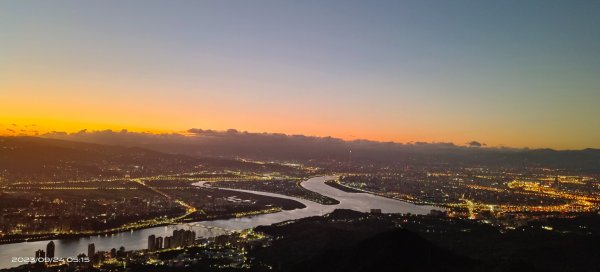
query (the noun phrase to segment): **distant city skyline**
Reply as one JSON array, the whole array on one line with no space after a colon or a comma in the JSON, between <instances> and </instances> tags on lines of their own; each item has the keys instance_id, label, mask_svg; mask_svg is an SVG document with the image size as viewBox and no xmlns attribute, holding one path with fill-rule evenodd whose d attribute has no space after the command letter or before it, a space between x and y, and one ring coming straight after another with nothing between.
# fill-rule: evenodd
<instances>
[{"instance_id":1,"label":"distant city skyline","mask_svg":"<svg viewBox=\"0 0 600 272\"><path fill-rule=\"evenodd\" d=\"M501 1L489 2L465 1L379 1L375 3L356 1L289 1L232 2L214 1L134 1L120 2L94 1L2 1L0 8L0 135L38 135L52 131L113 130L148 131L154 133L183 132L191 128L295 134L381 141L410 142L452 142L459 145L477 141L493 146L567 149L600 148L600 19L600 1Z\"/></svg>"}]
</instances>

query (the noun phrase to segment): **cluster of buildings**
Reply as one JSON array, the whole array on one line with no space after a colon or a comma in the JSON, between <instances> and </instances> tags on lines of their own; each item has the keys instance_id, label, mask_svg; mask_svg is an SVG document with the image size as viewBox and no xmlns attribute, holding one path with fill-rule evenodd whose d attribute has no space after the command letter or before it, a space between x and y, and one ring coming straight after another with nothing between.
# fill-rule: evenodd
<instances>
[{"instance_id":1,"label":"cluster of buildings","mask_svg":"<svg viewBox=\"0 0 600 272\"><path fill-rule=\"evenodd\" d=\"M196 239L196 234L194 231L181 229L179 230L174 230L172 236L161 237L161 236L157 237L154 235L150 235L148 238L148 251L154 251L162 249L174 248L192 245Z\"/></svg>"},{"instance_id":2,"label":"cluster of buildings","mask_svg":"<svg viewBox=\"0 0 600 272\"><path fill-rule=\"evenodd\" d=\"M55 242L51 241L47 244L45 252L43 249L38 249L35 253L35 263L44 263L50 266L55 265L59 265L65 263L89 263L89 265L98 265L103 263L109 260L118 259L122 259L128 256L127 255L124 247L122 245L119 249L113 248L109 251L96 251L95 244L93 243L88 244L87 255L83 253L79 254L76 258L71 257L66 259L64 258L56 258L55 253L56 245L55 247Z\"/></svg>"},{"instance_id":3,"label":"cluster of buildings","mask_svg":"<svg viewBox=\"0 0 600 272\"><path fill-rule=\"evenodd\" d=\"M96 265L101 264L111 259L121 259L127 257L126 250L125 252L125 247L121 246L119 249L113 248L109 251L96 251L94 243L90 243L88 246L87 258L88 257L91 263Z\"/></svg>"},{"instance_id":4,"label":"cluster of buildings","mask_svg":"<svg viewBox=\"0 0 600 272\"><path fill-rule=\"evenodd\" d=\"M0 239L4 242L13 242L5 239L18 238L29 235L83 234L91 234L133 223L138 223L153 219L162 215L175 216L184 212L177 204L163 197L155 196L112 198L108 196L95 199L87 198L82 194L81 198L70 198L58 196L29 196L20 192L10 194L12 205L0 208ZM43 189L44 194L48 192L56 194L67 189ZM30 193L42 190L37 188L25 191ZM99 193L113 194L108 190L99 190ZM134 194L136 190L122 190Z\"/></svg>"},{"instance_id":5,"label":"cluster of buildings","mask_svg":"<svg viewBox=\"0 0 600 272\"><path fill-rule=\"evenodd\" d=\"M38 249L35 253L35 257L36 261L44 259L47 259L52 260L55 256L55 245L53 241L51 241L47 244L45 252L43 249Z\"/></svg>"},{"instance_id":6,"label":"cluster of buildings","mask_svg":"<svg viewBox=\"0 0 600 272\"><path fill-rule=\"evenodd\" d=\"M451 216L475 219L495 219L512 221L514 217L532 219L561 214L581 213L597 211L600 200L596 177L580 175L564 175L560 170L548 170L532 168L528 170L449 167L445 168L433 167L434 168L423 167L412 169L389 168L387 172L355 174L347 173L341 177L340 183L347 186L372 192L384 196L418 204L434 205L447 208Z\"/></svg>"}]
</instances>

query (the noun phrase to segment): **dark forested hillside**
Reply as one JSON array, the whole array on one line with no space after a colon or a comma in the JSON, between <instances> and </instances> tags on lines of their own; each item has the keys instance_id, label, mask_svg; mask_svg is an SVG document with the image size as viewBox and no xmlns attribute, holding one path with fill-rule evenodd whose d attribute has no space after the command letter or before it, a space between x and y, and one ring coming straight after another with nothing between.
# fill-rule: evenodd
<instances>
[{"instance_id":1,"label":"dark forested hillside","mask_svg":"<svg viewBox=\"0 0 600 272\"><path fill-rule=\"evenodd\" d=\"M196 164L196 159L180 155L163 154L158 152L135 147L128 147L110 146L61 140L39 138L33 137L0 137L0 177L7 181L30 181L101 177L121 177L127 175L131 176L173 172L184 169L192 169Z\"/></svg>"}]
</instances>

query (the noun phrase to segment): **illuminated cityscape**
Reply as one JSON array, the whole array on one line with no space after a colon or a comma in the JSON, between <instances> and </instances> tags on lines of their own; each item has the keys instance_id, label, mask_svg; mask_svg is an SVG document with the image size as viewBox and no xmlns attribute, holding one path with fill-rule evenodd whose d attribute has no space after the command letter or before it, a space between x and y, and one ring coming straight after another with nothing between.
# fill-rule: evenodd
<instances>
[{"instance_id":1,"label":"illuminated cityscape","mask_svg":"<svg viewBox=\"0 0 600 272\"><path fill-rule=\"evenodd\" d=\"M444 0L346 1L253 1L183 0L123 1L20 0L0 2L0 272L268 272L488 272L600 272L600 55L600 1L511 0L495 1Z\"/></svg>"}]
</instances>

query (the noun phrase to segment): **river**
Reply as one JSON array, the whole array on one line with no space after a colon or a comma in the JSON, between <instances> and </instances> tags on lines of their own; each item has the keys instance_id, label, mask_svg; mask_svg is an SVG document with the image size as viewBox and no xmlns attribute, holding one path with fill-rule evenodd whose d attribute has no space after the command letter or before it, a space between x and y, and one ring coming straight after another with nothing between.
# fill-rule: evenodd
<instances>
[{"instance_id":1,"label":"river","mask_svg":"<svg viewBox=\"0 0 600 272\"><path fill-rule=\"evenodd\" d=\"M81 253L86 253L88 244L94 243L97 251L105 251L122 246L127 250L139 250L147 247L147 237L153 234L157 236L170 236L173 230L180 229L191 229L196 231L197 237L214 237L228 232L251 228L261 225L265 225L312 216L322 215L337 209L350 209L365 212L375 209L380 209L385 213L400 213L427 214L433 209L440 209L429 206L422 206L365 193L348 193L327 185L323 182L333 177L315 177L300 183L304 188L335 199L341 203L334 205L322 205L311 201L279 194L247 190L219 188L217 189L250 193L294 200L304 204L305 208L240 218L206 221L148 228L109 235L104 235L71 239L57 239L53 240L56 246L55 257L74 257ZM11 262L12 257L33 257L36 250L41 249L45 250L47 243L52 240L26 242L0 245L0 269L17 266L22 264ZM208 182L198 182L193 185L212 188Z\"/></svg>"}]
</instances>

